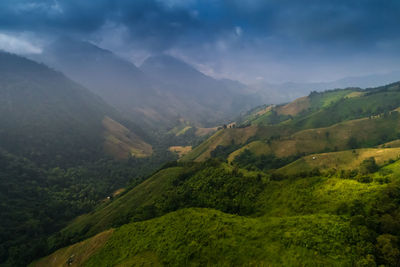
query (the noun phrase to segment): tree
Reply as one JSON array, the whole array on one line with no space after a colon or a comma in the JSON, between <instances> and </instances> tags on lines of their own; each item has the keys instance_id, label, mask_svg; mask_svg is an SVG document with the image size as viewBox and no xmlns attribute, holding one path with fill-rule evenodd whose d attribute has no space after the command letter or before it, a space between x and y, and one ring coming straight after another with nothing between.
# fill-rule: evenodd
<instances>
[{"instance_id":1,"label":"tree","mask_svg":"<svg viewBox=\"0 0 400 267\"><path fill-rule=\"evenodd\" d=\"M364 175L367 174L375 172L379 169L379 166L377 165L374 157L370 157L370 158L364 160L360 165L360 173Z\"/></svg>"},{"instance_id":2,"label":"tree","mask_svg":"<svg viewBox=\"0 0 400 267\"><path fill-rule=\"evenodd\" d=\"M378 251L379 255L384 262L392 266L397 266L397 264L399 260L400 252L397 246L398 237L388 234L384 234L379 236L378 235L376 247Z\"/></svg>"},{"instance_id":3,"label":"tree","mask_svg":"<svg viewBox=\"0 0 400 267\"><path fill-rule=\"evenodd\" d=\"M358 147L358 143L356 138L354 137L352 137L348 140L347 144L349 148L350 147L352 149L354 149Z\"/></svg>"}]
</instances>

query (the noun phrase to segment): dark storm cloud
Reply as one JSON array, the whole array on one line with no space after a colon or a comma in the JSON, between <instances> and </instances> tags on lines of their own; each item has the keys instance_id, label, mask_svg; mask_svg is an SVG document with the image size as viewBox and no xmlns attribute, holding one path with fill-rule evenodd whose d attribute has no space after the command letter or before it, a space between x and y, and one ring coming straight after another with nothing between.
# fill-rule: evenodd
<instances>
[{"instance_id":1,"label":"dark storm cloud","mask_svg":"<svg viewBox=\"0 0 400 267\"><path fill-rule=\"evenodd\" d=\"M381 40L388 41L393 38L398 38L398 30L400 26L400 1L394 0L356 0L352 1L344 0L326 1L316 0L294 1L282 0L269 1L253 0L185 0L138 0L134 1L122 0L99 0L93 1L71 0L44 0L40 1L18 0L2 0L0 4L0 27L4 30L22 30L58 33L88 34L100 29L107 21L123 25L128 28L132 37L148 42L153 46L162 49L172 46L183 37L187 43L189 35L196 43L212 41L227 32L233 31L235 27L240 26L246 34L246 38L266 38L271 36L285 40L326 45L333 43L368 46Z\"/></svg>"},{"instance_id":2,"label":"dark storm cloud","mask_svg":"<svg viewBox=\"0 0 400 267\"><path fill-rule=\"evenodd\" d=\"M44 36L71 35L92 41L114 51L131 57L132 51L148 51L142 55L167 51L217 72L228 73L234 77L242 75L251 79L260 76L270 78L268 74L274 73L285 78L291 75L304 76L301 71L307 70L313 75L323 67L328 75L337 71L351 72L349 65L358 73L375 71L378 69L367 69L363 66L379 64L394 67L400 54L400 0L394 0L40 0L1 0L0 5L0 33L10 33L27 32Z\"/></svg>"}]
</instances>

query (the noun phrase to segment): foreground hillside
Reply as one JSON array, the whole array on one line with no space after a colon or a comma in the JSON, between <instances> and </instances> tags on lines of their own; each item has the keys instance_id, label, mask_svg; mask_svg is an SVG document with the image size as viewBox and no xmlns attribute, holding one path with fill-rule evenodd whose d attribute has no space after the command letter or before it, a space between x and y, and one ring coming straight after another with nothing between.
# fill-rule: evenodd
<instances>
[{"instance_id":1,"label":"foreground hillside","mask_svg":"<svg viewBox=\"0 0 400 267\"><path fill-rule=\"evenodd\" d=\"M57 238L64 236L69 240L78 233L82 237L89 228L88 237L117 226L113 232L109 231L68 248L64 248L37 262L33 266L56 266L55 262L77 261L84 266L107 266L111 265L134 266L143 264L168 265L230 265L235 263L241 265L334 265L351 266L355 264L391 263L397 259L397 209L392 206L399 201L399 187L397 178L400 173L399 161L383 166L376 172L363 172L363 163L354 171L359 174L344 173L309 173L302 176L288 176L282 180L256 172L249 172L216 162L176 167L163 170L132 190L94 213L79 218ZM201 207L210 209L194 209L189 207Z\"/></svg>"},{"instance_id":2,"label":"foreground hillside","mask_svg":"<svg viewBox=\"0 0 400 267\"><path fill-rule=\"evenodd\" d=\"M305 265L329 264L350 265L360 261L368 261L362 258L362 250L356 255L348 257L348 251L356 251L358 242L363 242L362 238L361 229L352 229L351 224L338 216L320 215L310 215L281 218L249 218L232 215L209 209L195 209L191 208L170 213L162 217L144 222L128 224L111 232L104 232L73 247L61 250L31 265L34 266L61 266L69 261L80 266L172 266L201 266L214 265L221 266L244 265L296 265L300 262Z\"/></svg>"}]
</instances>

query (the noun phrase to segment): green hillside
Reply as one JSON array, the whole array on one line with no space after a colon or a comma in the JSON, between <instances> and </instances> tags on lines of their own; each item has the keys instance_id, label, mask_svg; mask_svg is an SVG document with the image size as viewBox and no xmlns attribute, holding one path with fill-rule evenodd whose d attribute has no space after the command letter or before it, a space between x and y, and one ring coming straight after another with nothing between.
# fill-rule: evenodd
<instances>
[{"instance_id":1,"label":"green hillside","mask_svg":"<svg viewBox=\"0 0 400 267\"><path fill-rule=\"evenodd\" d=\"M362 242L362 229L352 229L351 225L339 216L319 215L296 216L284 218L249 218L232 215L208 209L184 209L159 218L139 223L131 223L115 230L105 243L98 246L89 245L82 250L74 252L73 248L65 249L37 262L31 266L51 266L55 259L61 263L66 263L68 259L77 260L79 265L84 266L189 266L276 265L310 265L351 265L361 261L367 262L363 255L369 248L357 252L357 243ZM79 261L88 251L91 256L88 260ZM353 255L349 256L348 251L356 251Z\"/></svg>"},{"instance_id":2,"label":"green hillside","mask_svg":"<svg viewBox=\"0 0 400 267\"><path fill-rule=\"evenodd\" d=\"M398 141L400 130L400 117L398 112L400 92L399 83L366 90L353 89L337 90L311 94L286 105L259 107L245 116L251 122L221 129L176 162L172 162L133 188L99 206L93 211L78 217L59 232L48 239L47 244L52 254L33 263L33 266L50 266L75 262L80 266L259 266L396 266L400 258L400 208L400 167Z\"/></svg>"},{"instance_id":3,"label":"green hillside","mask_svg":"<svg viewBox=\"0 0 400 267\"><path fill-rule=\"evenodd\" d=\"M90 236L116 225L102 223L101 228L94 223L107 214L115 214L113 221L118 223L118 217L125 218L129 206L131 219L121 223L132 222L116 229L110 238L85 262L83 266L131 265L149 263L160 265L225 265L230 265L235 262L242 264L269 265L331 265L335 263L346 266L352 266L357 262L372 263L390 263L396 257L389 253L395 253L397 246L392 240L396 240L397 226L393 225L397 212L392 205L399 200L398 176L400 172L397 161L374 173L369 174L372 179L368 180L364 176L342 177L340 171L329 176L306 174L304 178L295 176L280 180L255 172L249 172L218 163L209 162L164 170L154 176L146 182L130 192L92 214L88 214L85 221L91 225L95 225ZM141 222L144 209L136 208L147 206L147 218L159 217ZM219 212L208 209L181 209L189 207L206 207L220 210ZM44 260L48 262L65 250L62 250ZM178 172L182 173L166 183L165 177L173 177ZM72 255L63 253L65 260ZM75 231L69 228L63 231ZM392 171L381 171L388 168ZM394 250L387 253L386 249Z\"/></svg>"},{"instance_id":4,"label":"green hillside","mask_svg":"<svg viewBox=\"0 0 400 267\"><path fill-rule=\"evenodd\" d=\"M245 122L237 128L229 129L224 129L213 136L186 155L182 160L193 160L200 161L211 157L212 152L218 148L226 151L225 157L232 161L234 157L240 154L237 150L243 151L247 146L256 147L248 143L255 141L267 142L268 146L262 145L265 149L265 154L271 153L279 157L283 157L328 151L334 151L355 148L375 146L398 138L398 110L400 99L400 83L396 83L389 85L365 90L355 89L333 90L320 93L313 92L307 97L298 99L291 103L281 106L275 106L262 107L245 116ZM258 146L256 154L262 154ZM269 118L259 123L265 116ZM276 118L271 121L272 115ZM246 121L246 116L250 121Z\"/></svg>"},{"instance_id":5,"label":"green hillside","mask_svg":"<svg viewBox=\"0 0 400 267\"><path fill-rule=\"evenodd\" d=\"M400 148L368 148L364 149L359 149L343 151L309 155L302 158L277 170L277 173L288 175L292 175L299 173L299 169L303 172L309 172L317 168L317 169L326 171L331 170L350 170L357 169L363 161L369 158L374 157L378 165L383 165L392 160L396 160L400 158Z\"/></svg>"}]
</instances>

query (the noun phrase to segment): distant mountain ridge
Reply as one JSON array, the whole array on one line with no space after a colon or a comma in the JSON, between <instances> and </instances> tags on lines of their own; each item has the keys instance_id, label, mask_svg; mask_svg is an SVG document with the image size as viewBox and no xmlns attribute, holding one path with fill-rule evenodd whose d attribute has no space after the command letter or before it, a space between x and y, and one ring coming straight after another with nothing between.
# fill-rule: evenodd
<instances>
[{"instance_id":1,"label":"distant mountain ridge","mask_svg":"<svg viewBox=\"0 0 400 267\"><path fill-rule=\"evenodd\" d=\"M108 116L124 124L126 120L116 110L88 90L69 79L62 74L53 70L42 64L11 54L0 52L0 146L13 154L26 157L39 164L52 165L61 162L69 162L73 164L83 161L89 161L104 156L104 134L106 130L103 125L104 118ZM128 124L131 130L135 129L135 137L142 138L146 135L139 127L130 122Z\"/></svg>"},{"instance_id":2,"label":"distant mountain ridge","mask_svg":"<svg viewBox=\"0 0 400 267\"><path fill-rule=\"evenodd\" d=\"M85 86L95 93L99 95L109 103L129 116L134 120L148 126L157 127L174 127L181 117L201 126L213 126L231 118L252 107L256 104L261 104L255 97L249 96L244 92L240 92L240 87L236 84L230 89L233 83L217 80L202 73L183 61L166 55L155 56L147 59L140 68L107 50L98 47L93 44L68 38L63 38L44 48L43 54L35 57L35 60L41 61L61 71L74 80Z\"/></svg>"},{"instance_id":3,"label":"distant mountain ridge","mask_svg":"<svg viewBox=\"0 0 400 267\"><path fill-rule=\"evenodd\" d=\"M357 87L358 88L369 88L391 83L396 82L400 80L400 71L394 71L389 73L358 76L352 76L329 82L302 83L292 82L288 82L277 84L266 82L258 82L248 86L253 92L261 97L264 103L275 104L285 103L308 94L313 91L322 91L330 89L345 88Z\"/></svg>"}]
</instances>

